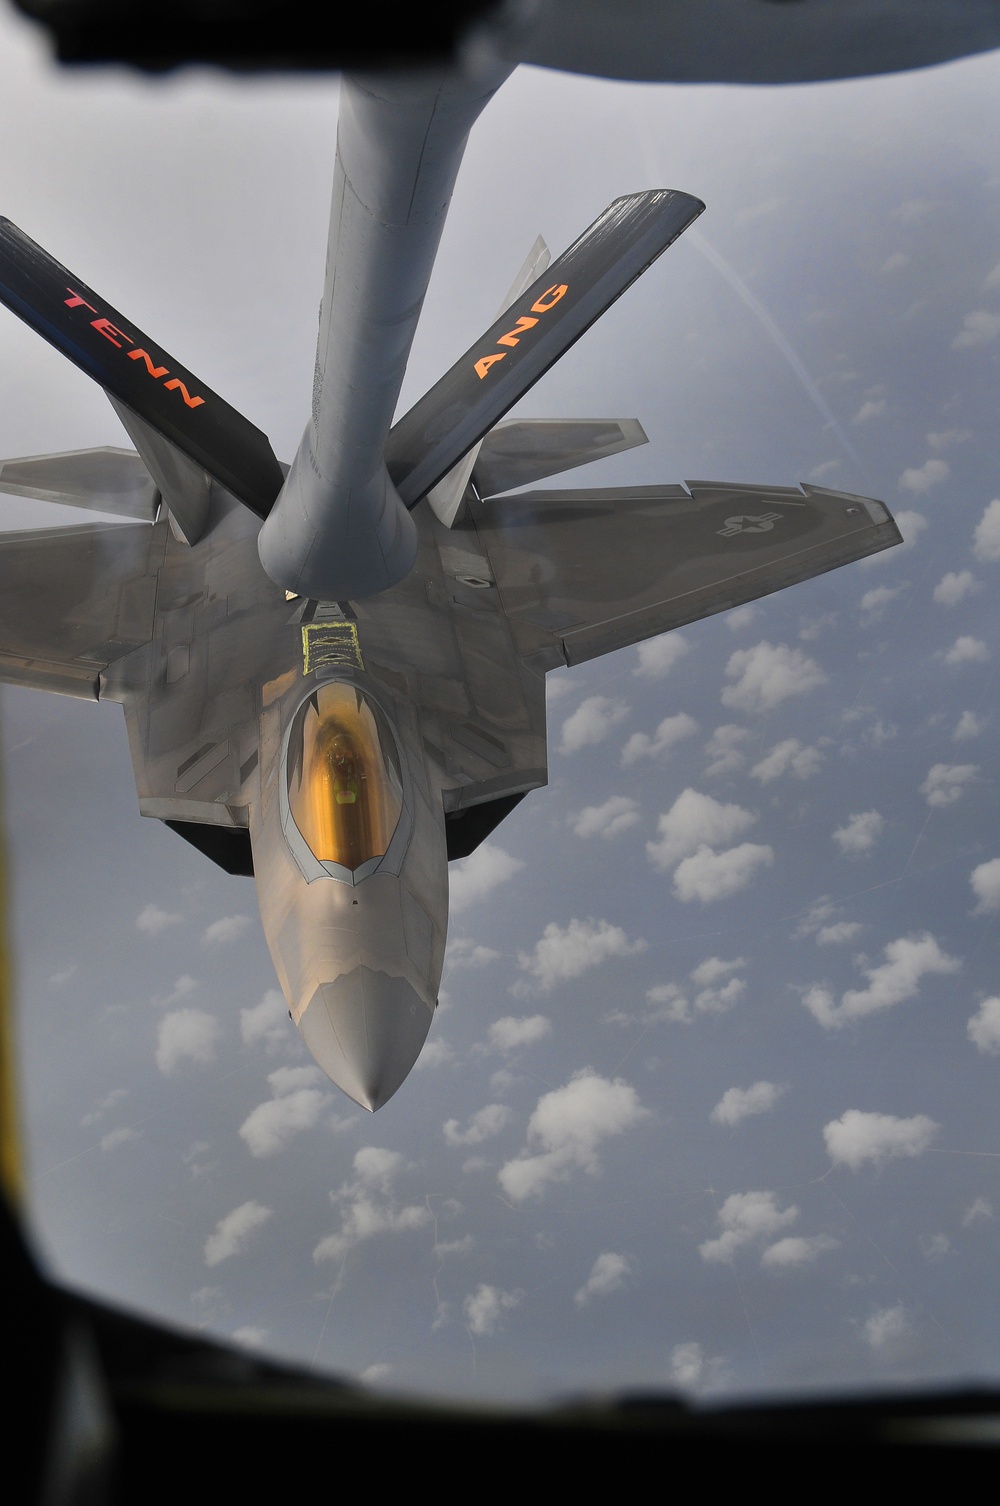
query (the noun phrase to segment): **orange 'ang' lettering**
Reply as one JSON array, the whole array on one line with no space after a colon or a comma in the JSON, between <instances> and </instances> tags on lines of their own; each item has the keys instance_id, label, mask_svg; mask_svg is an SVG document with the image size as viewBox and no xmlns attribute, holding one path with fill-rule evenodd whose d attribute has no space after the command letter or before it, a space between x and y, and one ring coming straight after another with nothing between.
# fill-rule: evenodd
<instances>
[{"instance_id":1,"label":"orange 'ang' lettering","mask_svg":"<svg viewBox=\"0 0 1000 1506\"><path fill-rule=\"evenodd\" d=\"M205 400L199 396L192 397L189 393L184 383L176 378L174 378L164 384L167 391L172 390L179 389L186 405L190 408L194 408L198 406L203 405Z\"/></svg>"},{"instance_id":2,"label":"orange 'ang' lettering","mask_svg":"<svg viewBox=\"0 0 1000 1506\"><path fill-rule=\"evenodd\" d=\"M531 308L531 312L540 314L548 311L568 292L568 285L554 285L540 295Z\"/></svg>"},{"instance_id":3,"label":"orange 'ang' lettering","mask_svg":"<svg viewBox=\"0 0 1000 1506\"><path fill-rule=\"evenodd\" d=\"M498 339L497 344L512 347L517 345L523 332L535 326L538 322L537 318L521 317L517 320L515 328Z\"/></svg>"},{"instance_id":4,"label":"orange 'ang' lettering","mask_svg":"<svg viewBox=\"0 0 1000 1506\"><path fill-rule=\"evenodd\" d=\"M129 359L136 360L142 359L150 376L158 379L168 374L169 369L164 366L155 366L147 352L142 348L127 352Z\"/></svg>"},{"instance_id":5,"label":"orange 'ang' lettering","mask_svg":"<svg viewBox=\"0 0 1000 1506\"><path fill-rule=\"evenodd\" d=\"M497 362L505 359L505 352L492 353L483 357L476 361L475 365L475 369L480 379L485 378L490 367Z\"/></svg>"}]
</instances>

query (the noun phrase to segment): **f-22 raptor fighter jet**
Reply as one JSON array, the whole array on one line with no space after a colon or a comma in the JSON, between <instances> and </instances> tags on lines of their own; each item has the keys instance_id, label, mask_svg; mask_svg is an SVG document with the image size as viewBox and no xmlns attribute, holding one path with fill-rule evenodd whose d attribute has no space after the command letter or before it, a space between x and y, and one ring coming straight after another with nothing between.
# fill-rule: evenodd
<instances>
[{"instance_id":1,"label":"f-22 raptor fighter jet","mask_svg":"<svg viewBox=\"0 0 1000 1506\"><path fill-rule=\"evenodd\" d=\"M403 74L343 79L327 271L311 419L290 468L278 463L265 436L109 303L7 221L0 222L0 299L105 388L134 446L11 460L0 466L0 490L121 515L130 521L7 534L0 542L0 679L124 707L141 813L161 820L232 874L255 875L264 930L291 1014L317 1064L354 1101L375 1111L397 1091L421 1051L436 1005L446 942L449 860L469 855L526 794L546 784L545 674L663 633L901 542L882 503L825 489L706 483L592 490L516 490L646 441L636 420L505 420L505 415L551 365L686 228L705 206L685 193L656 190L616 199L557 261L538 241L494 324L402 419L391 421L467 133L499 80Z\"/></svg>"}]
</instances>

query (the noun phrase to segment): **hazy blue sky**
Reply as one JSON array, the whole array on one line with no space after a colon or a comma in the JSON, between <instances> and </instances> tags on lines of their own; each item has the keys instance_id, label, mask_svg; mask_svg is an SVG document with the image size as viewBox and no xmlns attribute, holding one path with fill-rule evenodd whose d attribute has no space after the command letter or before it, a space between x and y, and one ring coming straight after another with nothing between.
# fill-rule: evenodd
<instances>
[{"instance_id":1,"label":"hazy blue sky","mask_svg":"<svg viewBox=\"0 0 1000 1506\"><path fill-rule=\"evenodd\" d=\"M823 484L884 498L901 522L906 548L550 680L551 778L453 878L454 915L443 1005L418 1070L374 1120L355 1108L314 1071L277 994L249 880L228 879L171 833L138 815L121 712L16 689L2 691L6 802L34 1227L53 1268L90 1290L384 1387L526 1398L633 1384L725 1396L997 1376L1000 1016L996 673L1000 519L997 424L1000 335L1000 60L994 55L902 77L774 90L616 85L521 69L473 131L402 399L413 401L491 320L498 300L539 231L558 253L620 192L674 186L705 198L708 213L526 399L527 416L638 416L652 443L579 474L580 485L707 479ZM308 413L337 106L336 81L56 75L24 27L0 13L0 209L256 422L289 459ZM0 319L0 454L12 456L126 441L102 393L5 312ZM11 502L7 526L52 511Z\"/></svg>"}]
</instances>

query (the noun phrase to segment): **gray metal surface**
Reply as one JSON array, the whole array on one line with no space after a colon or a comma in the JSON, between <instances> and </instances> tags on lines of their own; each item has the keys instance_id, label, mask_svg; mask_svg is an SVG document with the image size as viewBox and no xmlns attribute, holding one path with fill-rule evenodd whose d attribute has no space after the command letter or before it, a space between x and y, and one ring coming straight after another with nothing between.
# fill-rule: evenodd
<instances>
[{"instance_id":1,"label":"gray metal surface","mask_svg":"<svg viewBox=\"0 0 1000 1506\"><path fill-rule=\"evenodd\" d=\"M57 454L13 459L0 465L0 492L94 510L150 522L154 521L159 501L158 491L141 457L131 450L105 446Z\"/></svg>"},{"instance_id":2,"label":"gray metal surface","mask_svg":"<svg viewBox=\"0 0 1000 1506\"><path fill-rule=\"evenodd\" d=\"M506 420L491 431L482 442L472 478L476 491L481 498L488 498L646 443L649 439L636 419L547 420Z\"/></svg>"}]
</instances>

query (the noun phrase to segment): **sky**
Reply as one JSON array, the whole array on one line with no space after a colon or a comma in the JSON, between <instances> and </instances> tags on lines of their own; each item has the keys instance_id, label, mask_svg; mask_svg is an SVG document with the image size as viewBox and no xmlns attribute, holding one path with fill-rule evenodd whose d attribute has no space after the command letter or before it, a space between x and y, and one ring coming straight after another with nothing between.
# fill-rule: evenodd
<instances>
[{"instance_id":1,"label":"sky","mask_svg":"<svg viewBox=\"0 0 1000 1506\"><path fill-rule=\"evenodd\" d=\"M538 232L558 254L621 192L678 187L705 199L708 211L521 402L524 417L638 417L651 443L563 479L565 486L714 480L825 485L884 499L901 525L903 548L549 679L550 777L471 859L452 867L452 919L442 1002L418 1068L374 1119L356 1108L315 1070L280 1001L249 881L227 877L158 823L139 818L121 711L15 688L1 690L3 771L31 1225L47 1266L76 1287L273 1355L399 1393L529 1400L633 1387L669 1389L704 1402L997 1379L1000 1019L996 671L1000 526L997 415L1000 338L1000 55L903 76L779 89L623 85L522 68L501 90L472 133L401 398L403 412L484 329ZM337 109L337 80L57 73L27 26L0 12L0 209L240 409L290 458L308 415ZM100 390L0 310L0 452L4 458L127 441ZM9 499L3 528L62 522L58 509Z\"/></svg>"}]
</instances>

